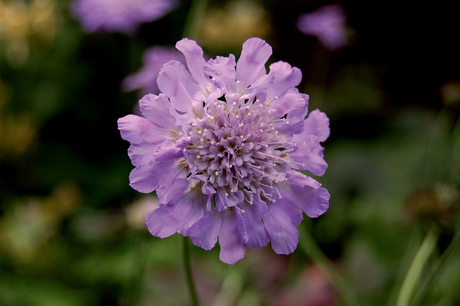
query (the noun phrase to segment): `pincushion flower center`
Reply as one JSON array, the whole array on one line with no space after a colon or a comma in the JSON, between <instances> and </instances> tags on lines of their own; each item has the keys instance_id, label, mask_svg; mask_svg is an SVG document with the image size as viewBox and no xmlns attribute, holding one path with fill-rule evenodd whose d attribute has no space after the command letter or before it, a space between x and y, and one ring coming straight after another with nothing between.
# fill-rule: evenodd
<instances>
[{"instance_id":1,"label":"pincushion flower center","mask_svg":"<svg viewBox=\"0 0 460 306\"><path fill-rule=\"evenodd\" d=\"M276 183L286 180L285 176L276 170L285 163L289 145L278 133L275 127L279 124L286 124L286 120L275 120L269 110L271 106L260 103L257 99L252 103L247 100L239 99L239 102L227 103L219 100L206 104L204 119L196 121L192 130L189 134L190 142L184 153L188 161L189 177L200 180L199 186L203 186L203 182L211 184L216 192L220 188L224 188L226 196L237 191L252 192L265 188L271 189L276 188ZM267 193L266 198L271 198Z\"/></svg>"}]
</instances>

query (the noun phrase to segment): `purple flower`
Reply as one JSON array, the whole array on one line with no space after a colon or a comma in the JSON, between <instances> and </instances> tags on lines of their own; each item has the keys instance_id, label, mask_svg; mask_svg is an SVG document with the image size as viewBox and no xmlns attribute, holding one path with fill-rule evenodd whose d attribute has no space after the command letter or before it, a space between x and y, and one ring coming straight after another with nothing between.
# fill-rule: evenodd
<instances>
[{"instance_id":1,"label":"purple flower","mask_svg":"<svg viewBox=\"0 0 460 306\"><path fill-rule=\"evenodd\" d=\"M299 233L296 228L303 218L302 212L313 218L327 211L330 195L316 180L296 170L307 171L315 175L323 175L327 167L320 143L329 137L329 120L325 114L316 110L307 115L308 95L299 93L296 87L301 81L301 70L281 61L272 64L267 75L265 65L272 52L271 46L259 38L251 38L245 42L238 63L233 54L204 61L202 50L194 40L182 39L175 47L185 55L189 71L178 61L171 61L163 66L157 80L161 93L157 95L149 94L140 99L140 108L144 118L129 114L117 121L122 138L132 143L127 153L135 167L130 174L130 186L142 193L157 192L160 207L147 215L146 221L151 234L162 238L178 233L190 237L195 245L210 251L219 240L221 261L232 264L245 256L245 246L258 249L270 243L277 254L290 254L297 248Z\"/></svg>"},{"instance_id":2,"label":"purple flower","mask_svg":"<svg viewBox=\"0 0 460 306\"><path fill-rule=\"evenodd\" d=\"M90 33L99 32L121 32L130 35L135 33L141 24L151 22L162 17L177 6L178 0L74 0L71 6L71 14L80 21L82 26L85 31Z\"/></svg>"},{"instance_id":3,"label":"purple flower","mask_svg":"<svg viewBox=\"0 0 460 306\"><path fill-rule=\"evenodd\" d=\"M151 47L144 52L143 57L143 62L144 66L136 73L128 76L122 81L122 89L127 92L140 89L142 95L149 93L154 93L156 94L160 91L156 82L158 75L163 65L172 60L175 60L185 64L185 58L180 52L175 49L166 47Z\"/></svg>"},{"instance_id":4,"label":"purple flower","mask_svg":"<svg viewBox=\"0 0 460 306\"><path fill-rule=\"evenodd\" d=\"M300 15L297 20L297 28L304 34L317 37L325 47L331 50L338 50L345 46L347 42L347 37L345 27L346 16L342 7L337 4L324 6L313 12Z\"/></svg>"}]
</instances>

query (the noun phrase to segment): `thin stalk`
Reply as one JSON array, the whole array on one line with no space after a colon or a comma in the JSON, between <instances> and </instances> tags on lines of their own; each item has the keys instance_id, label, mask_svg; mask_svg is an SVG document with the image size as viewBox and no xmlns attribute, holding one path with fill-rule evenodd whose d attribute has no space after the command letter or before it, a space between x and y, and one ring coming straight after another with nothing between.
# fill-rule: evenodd
<instances>
[{"instance_id":1,"label":"thin stalk","mask_svg":"<svg viewBox=\"0 0 460 306\"><path fill-rule=\"evenodd\" d=\"M454 253L460 245L460 229L454 237L445 251L441 256L437 262L433 267L428 275L425 279L416 295L412 304L409 305L416 306L421 304L431 286L439 275L443 268Z\"/></svg>"},{"instance_id":2,"label":"thin stalk","mask_svg":"<svg viewBox=\"0 0 460 306\"><path fill-rule=\"evenodd\" d=\"M200 26L208 0L193 0L187 16L187 17L183 32L183 37L186 37L190 39L196 39L198 35Z\"/></svg>"},{"instance_id":3,"label":"thin stalk","mask_svg":"<svg viewBox=\"0 0 460 306\"><path fill-rule=\"evenodd\" d=\"M398 297L396 306L405 306L409 305L409 302L413 292L413 290L426 263L428 259L431 255L436 245L439 236L436 227L432 227L429 231L424 239L411 264L401 287Z\"/></svg>"},{"instance_id":4,"label":"thin stalk","mask_svg":"<svg viewBox=\"0 0 460 306\"><path fill-rule=\"evenodd\" d=\"M182 238L183 242L182 244L183 262L184 269L187 286L188 287L191 299L191 305L194 306L198 306L198 300L193 280L191 269L191 265L189 246L187 237L183 236Z\"/></svg>"},{"instance_id":5,"label":"thin stalk","mask_svg":"<svg viewBox=\"0 0 460 306\"><path fill-rule=\"evenodd\" d=\"M300 227L300 235L299 242L300 246L304 251L313 261L321 270L326 276L336 289L340 295L345 305L352 306L357 306L359 305L352 291L343 277L339 273L332 265L329 260L324 254L319 247L314 239L306 228L306 225L302 224Z\"/></svg>"},{"instance_id":6,"label":"thin stalk","mask_svg":"<svg viewBox=\"0 0 460 306\"><path fill-rule=\"evenodd\" d=\"M409 267L417 251L417 247L419 244L419 233L418 229L414 229L412 236L408 244L408 246L404 256L402 260L392 289L387 303L388 306L395 306L399 291L406 275Z\"/></svg>"},{"instance_id":7,"label":"thin stalk","mask_svg":"<svg viewBox=\"0 0 460 306\"><path fill-rule=\"evenodd\" d=\"M148 264L151 251L151 246L153 239L146 240L142 234L138 233L131 233L134 235L131 240L133 252L133 256L135 256L132 276L126 283L121 294L120 305L139 305L140 296L141 296L145 273L147 269ZM142 254L142 256L138 256L138 254Z\"/></svg>"}]
</instances>

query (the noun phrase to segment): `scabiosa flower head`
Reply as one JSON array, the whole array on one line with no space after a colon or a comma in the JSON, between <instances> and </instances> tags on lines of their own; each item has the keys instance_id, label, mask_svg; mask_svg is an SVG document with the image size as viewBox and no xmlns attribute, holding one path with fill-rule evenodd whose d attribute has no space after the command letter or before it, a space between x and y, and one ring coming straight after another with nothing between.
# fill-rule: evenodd
<instances>
[{"instance_id":1,"label":"scabiosa flower head","mask_svg":"<svg viewBox=\"0 0 460 306\"><path fill-rule=\"evenodd\" d=\"M151 22L162 17L177 6L179 0L74 0L71 6L71 12L74 17L80 21L82 26L85 31L90 33L97 32L121 32L130 35L135 33L141 24Z\"/></svg>"},{"instance_id":2,"label":"scabiosa flower head","mask_svg":"<svg viewBox=\"0 0 460 306\"><path fill-rule=\"evenodd\" d=\"M139 101L143 117L128 115L117 121L122 138L131 143L128 153L135 168L130 173L130 185L139 192L148 193L156 190L159 200L159 208L148 214L146 220L151 235L164 238L177 232L190 237L194 244L209 251L219 240L221 261L232 264L245 256L245 246L258 249L270 243L277 254L289 254L297 248L299 233L296 227L303 219L302 210L310 217L316 217L327 211L330 194L317 181L296 170L307 171L315 175L322 175L327 167L320 142L325 141L329 135L329 121L325 114L316 110L307 115L308 96L300 93L296 87L301 81L301 71L282 61L272 64L267 75L265 64L272 52L271 46L259 38L251 38L244 43L241 55L237 63L233 54L204 61L202 50L195 41L183 39L175 45L185 56L189 71L180 62L172 61L164 65L158 77L157 83L162 93L158 95L148 94Z\"/></svg>"},{"instance_id":3,"label":"scabiosa flower head","mask_svg":"<svg viewBox=\"0 0 460 306\"><path fill-rule=\"evenodd\" d=\"M347 37L345 27L346 16L343 8L337 4L323 6L314 12L302 14L298 17L296 25L299 31L307 35L316 36L325 47L331 50L338 50L345 46L347 42Z\"/></svg>"},{"instance_id":4,"label":"scabiosa flower head","mask_svg":"<svg viewBox=\"0 0 460 306\"><path fill-rule=\"evenodd\" d=\"M159 73L164 64L172 60L175 60L185 64L185 58L179 51L171 47L151 47L144 52L143 57L143 67L136 73L130 75L125 78L122 83L122 89L127 92L139 89L142 95L149 93L159 93L159 89L156 81Z\"/></svg>"}]
</instances>

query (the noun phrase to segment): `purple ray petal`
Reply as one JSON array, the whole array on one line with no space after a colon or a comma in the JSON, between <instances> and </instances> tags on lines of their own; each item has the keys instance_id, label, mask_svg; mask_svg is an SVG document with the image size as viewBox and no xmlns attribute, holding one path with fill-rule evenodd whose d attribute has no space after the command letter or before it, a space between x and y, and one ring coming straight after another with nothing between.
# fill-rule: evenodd
<instances>
[{"instance_id":1,"label":"purple ray petal","mask_svg":"<svg viewBox=\"0 0 460 306\"><path fill-rule=\"evenodd\" d=\"M222 214L214 210L209 211L205 211L203 217L192 225L190 228L190 236L194 244L206 250L209 250L213 248L217 241L217 237L221 227L222 221Z\"/></svg>"},{"instance_id":2,"label":"purple ray petal","mask_svg":"<svg viewBox=\"0 0 460 306\"><path fill-rule=\"evenodd\" d=\"M246 41L243 45L241 55L237 63L237 67L236 71L237 79L241 84L242 88L245 88L252 84L260 75L260 71L263 70L265 71L265 64L272 53L272 48L266 42L259 38L251 38Z\"/></svg>"},{"instance_id":3,"label":"purple ray petal","mask_svg":"<svg viewBox=\"0 0 460 306\"><path fill-rule=\"evenodd\" d=\"M296 171L290 171L287 182L279 183L279 189L283 197L287 199L293 206L303 211L311 218L316 218L328 210L330 195L326 189L320 188L320 184L315 180Z\"/></svg>"},{"instance_id":4,"label":"purple ray petal","mask_svg":"<svg viewBox=\"0 0 460 306\"><path fill-rule=\"evenodd\" d=\"M204 87L210 82L209 77L205 75L204 67L206 63L203 57L203 50L195 41L185 38L176 43L176 48L183 53L186 59L189 70L191 74L200 86Z\"/></svg>"},{"instance_id":5,"label":"purple ray petal","mask_svg":"<svg viewBox=\"0 0 460 306\"><path fill-rule=\"evenodd\" d=\"M234 264L239 260L243 258L245 254L245 245L243 242L242 236L238 228L237 222L237 218L234 211L228 210L222 213L222 224L218 234L219 238L219 243L221 247L220 256L219 255L220 260L226 263L230 264Z\"/></svg>"},{"instance_id":6,"label":"purple ray petal","mask_svg":"<svg viewBox=\"0 0 460 306\"><path fill-rule=\"evenodd\" d=\"M187 112L191 111L192 105L191 97L189 95L186 89L180 80L180 76L178 71L171 62L163 66L163 67L159 74L157 81L159 87L162 92L166 94L169 98L173 107L179 111L183 112Z\"/></svg>"},{"instance_id":7,"label":"purple ray petal","mask_svg":"<svg viewBox=\"0 0 460 306\"><path fill-rule=\"evenodd\" d=\"M293 224L293 221L301 220L301 212L293 208L292 206L279 201L269 205L268 211L263 220L266 229L271 239L271 244L274 251L278 254L290 254L297 248L299 233L296 227L297 224Z\"/></svg>"}]
</instances>

